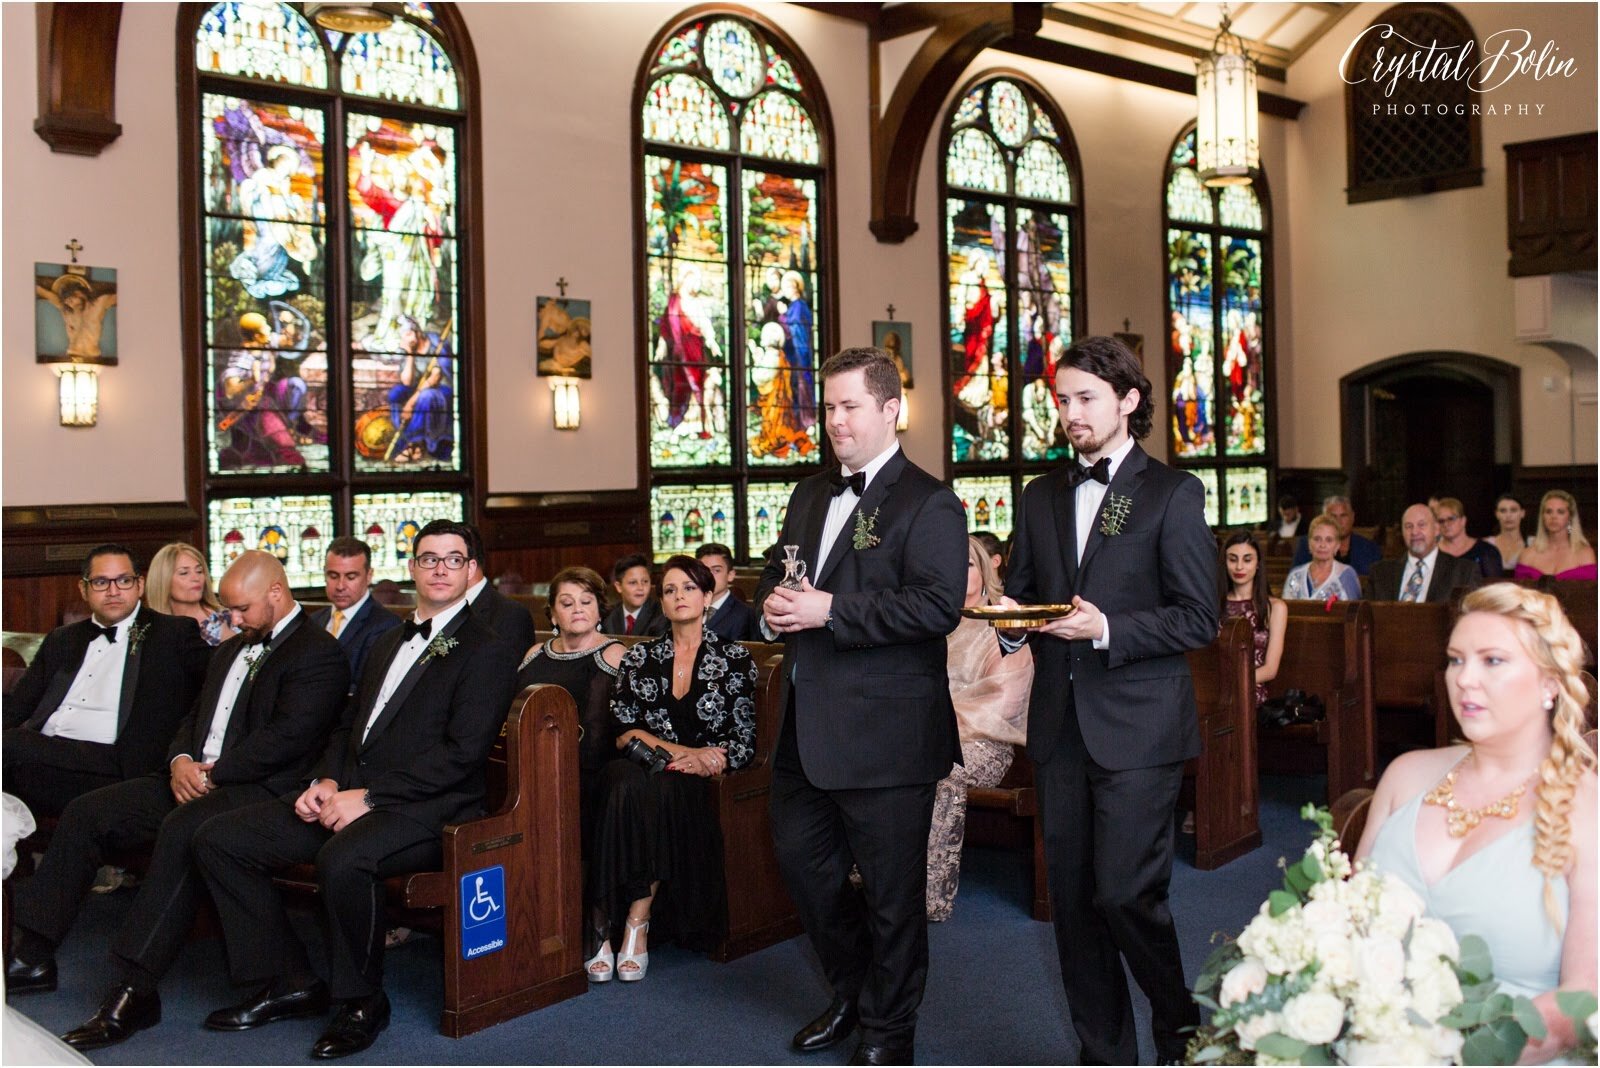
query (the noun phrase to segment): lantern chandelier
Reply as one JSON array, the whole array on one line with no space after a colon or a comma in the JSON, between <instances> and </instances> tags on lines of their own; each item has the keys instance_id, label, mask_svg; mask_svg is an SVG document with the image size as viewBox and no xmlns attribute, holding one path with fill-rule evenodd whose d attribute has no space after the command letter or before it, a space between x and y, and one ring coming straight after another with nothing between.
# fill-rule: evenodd
<instances>
[{"instance_id":1,"label":"lantern chandelier","mask_svg":"<svg viewBox=\"0 0 1600 1068\"><path fill-rule=\"evenodd\" d=\"M1259 169L1259 119L1256 66L1239 35L1231 31L1231 19L1224 4L1219 32L1208 55L1197 61L1196 88L1197 101L1196 160L1199 177L1205 186L1250 185L1252 171Z\"/></svg>"}]
</instances>

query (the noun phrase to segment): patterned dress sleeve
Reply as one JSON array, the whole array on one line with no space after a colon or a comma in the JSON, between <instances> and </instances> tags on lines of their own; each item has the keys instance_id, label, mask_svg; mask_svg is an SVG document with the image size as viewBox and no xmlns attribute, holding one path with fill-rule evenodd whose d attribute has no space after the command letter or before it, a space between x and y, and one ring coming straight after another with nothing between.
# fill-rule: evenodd
<instances>
[{"instance_id":1,"label":"patterned dress sleeve","mask_svg":"<svg viewBox=\"0 0 1600 1068\"><path fill-rule=\"evenodd\" d=\"M754 757L755 721L756 665L747 648L739 642L723 642L708 633L696 681L703 688L696 702L696 712L703 724L703 732L707 746L724 746L727 752L730 771L747 765Z\"/></svg>"}]
</instances>

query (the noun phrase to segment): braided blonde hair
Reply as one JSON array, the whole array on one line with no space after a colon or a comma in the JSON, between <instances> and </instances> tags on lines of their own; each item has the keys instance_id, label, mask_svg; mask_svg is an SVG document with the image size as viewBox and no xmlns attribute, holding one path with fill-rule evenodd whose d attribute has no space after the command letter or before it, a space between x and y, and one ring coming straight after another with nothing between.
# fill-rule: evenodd
<instances>
[{"instance_id":1,"label":"braided blonde hair","mask_svg":"<svg viewBox=\"0 0 1600 1068\"><path fill-rule=\"evenodd\" d=\"M1582 677L1585 660L1584 644L1554 596L1511 583L1496 583L1471 592L1461 602L1462 615L1473 612L1493 613L1511 620L1520 632L1522 644L1542 673L1554 679L1558 687L1551 717L1552 739L1550 752L1539 768L1536 792L1534 865L1544 876L1544 908L1552 924L1559 932L1563 926L1555 900L1554 879L1565 875L1575 860L1571 834L1570 810L1578 782L1586 771L1595 768L1595 754L1584 737L1590 693Z\"/></svg>"}]
</instances>

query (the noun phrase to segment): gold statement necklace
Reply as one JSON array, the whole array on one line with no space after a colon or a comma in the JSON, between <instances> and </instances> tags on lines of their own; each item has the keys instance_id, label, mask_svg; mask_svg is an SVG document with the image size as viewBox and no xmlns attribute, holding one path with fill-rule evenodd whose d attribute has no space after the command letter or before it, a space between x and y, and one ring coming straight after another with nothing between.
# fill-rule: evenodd
<instances>
[{"instance_id":1,"label":"gold statement necklace","mask_svg":"<svg viewBox=\"0 0 1600 1068\"><path fill-rule=\"evenodd\" d=\"M1447 773L1443 780L1423 797L1423 803L1446 809L1447 832L1453 838L1463 838L1488 817L1510 819L1516 816L1521 798L1526 790L1527 785L1524 781L1506 795L1483 806L1470 809L1463 808L1454 796L1454 787L1459 770L1473 757L1472 751Z\"/></svg>"}]
</instances>

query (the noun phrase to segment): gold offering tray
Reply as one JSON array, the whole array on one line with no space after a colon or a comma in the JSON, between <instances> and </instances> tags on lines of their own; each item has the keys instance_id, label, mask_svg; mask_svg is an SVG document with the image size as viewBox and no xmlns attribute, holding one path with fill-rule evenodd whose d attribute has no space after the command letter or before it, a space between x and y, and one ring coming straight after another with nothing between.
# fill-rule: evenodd
<instances>
[{"instance_id":1,"label":"gold offering tray","mask_svg":"<svg viewBox=\"0 0 1600 1068\"><path fill-rule=\"evenodd\" d=\"M964 617L986 621L995 626L1016 629L1041 627L1052 621L1069 615L1076 610L1073 604L1048 604L1042 605L1008 606L985 606L963 607L960 612Z\"/></svg>"}]
</instances>

